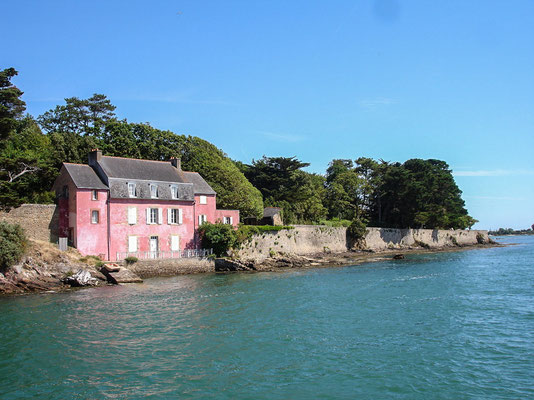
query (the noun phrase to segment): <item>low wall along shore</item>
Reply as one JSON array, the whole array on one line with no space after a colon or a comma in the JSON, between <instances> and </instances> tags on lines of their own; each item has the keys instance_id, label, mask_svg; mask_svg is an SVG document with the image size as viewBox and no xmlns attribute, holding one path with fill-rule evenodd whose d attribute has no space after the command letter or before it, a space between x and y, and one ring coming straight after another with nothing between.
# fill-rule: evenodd
<instances>
[{"instance_id":1,"label":"low wall along shore","mask_svg":"<svg viewBox=\"0 0 534 400\"><path fill-rule=\"evenodd\" d=\"M320 253L343 253L350 250L351 245L347 239L347 229L343 227L336 228L324 226L302 225L296 225L294 229L266 232L255 236L238 251L239 257L245 260L261 261L274 255L284 253L299 255L308 255ZM364 243L367 249L377 251L392 249L407 249L413 247L435 248L474 245L479 243L479 238L488 243L488 231L470 230L391 229L387 228L368 228ZM0 212L0 220L20 224L24 229L28 238L57 243L58 219L58 211L55 205L25 204L8 212ZM137 268L142 275L147 276L171 275L181 273L209 271L213 270L213 263L206 260L194 261L190 259L140 262L138 267L132 267L133 271Z\"/></svg>"},{"instance_id":2,"label":"low wall along shore","mask_svg":"<svg viewBox=\"0 0 534 400\"><path fill-rule=\"evenodd\" d=\"M284 253L299 255L309 255L319 253L342 253L350 250L350 244L347 238L347 228L341 227L337 228L323 226L297 225L292 229L268 232L255 236L238 251L241 259L260 261L275 254ZM463 230L400 229L380 228L367 228L367 233L365 239L365 245L368 250L378 251L392 249L406 249L415 247L436 248L472 245L478 244L481 237L487 243L489 239L487 231L473 230L469 231Z\"/></svg>"}]
</instances>

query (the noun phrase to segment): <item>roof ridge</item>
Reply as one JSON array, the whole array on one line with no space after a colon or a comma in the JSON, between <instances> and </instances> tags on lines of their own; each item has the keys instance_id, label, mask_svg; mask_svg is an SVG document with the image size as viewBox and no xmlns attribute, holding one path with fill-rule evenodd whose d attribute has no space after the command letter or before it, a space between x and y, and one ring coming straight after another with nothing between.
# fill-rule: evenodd
<instances>
[{"instance_id":1,"label":"roof ridge","mask_svg":"<svg viewBox=\"0 0 534 400\"><path fill-rule=\"evenodd\" d=\"M168 161L153 160L145 159L140 159L129 157L108 156L102 156L102 158L110 158L121 159L139 161L153 162L164 163L169 163L170 165L170 160Z\"/></svg>"},{"instance_id":2,"label":"roof ridge","mask_svg":"<svg viewBox=\"0 0 534 400\"><path fill-rule=\"evenodd\" d=\"M70 165L86 166L90 167L89 166L88 164L74 163L67 162L63 162L63 164Z\"/></svg>"}]
</instances>

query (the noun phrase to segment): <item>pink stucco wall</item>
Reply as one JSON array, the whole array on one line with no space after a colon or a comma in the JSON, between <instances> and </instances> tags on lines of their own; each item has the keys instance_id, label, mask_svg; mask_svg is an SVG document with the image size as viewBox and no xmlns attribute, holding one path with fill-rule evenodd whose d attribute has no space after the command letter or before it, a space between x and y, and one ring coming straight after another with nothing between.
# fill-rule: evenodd
<instances>
[{"instance_id":1,"label":"pink stucco wall","mask_svg":"<svg viewBox=\"0 0 534 400\"><path fill-rule=\"evenodd\" d=\"M98 200L92 200L92 190L77 189L69 184L70 195L68 202L68 221L64 221L74 232L73 243L83 255L97 255L105 259L113 261L117 260L117 255L121 252L120 259L124 258L125 253L129 252L129 236L135 237L137 242L137 252L150 252L150 237L158 236L158 252L171 252L171 236L178 236L181 250L196 248L200 246L196 231L199 225L199 215L206 215L208 222L214 223L222 221L223 217L232 217L233 226L237 226L239 222L239 210L216 210L216 195L206 195L206 204L200 204L200 196L195 196L195 202L134 199L111 199L108 206L108 190L98 190ZM161 209L162 220L155 224L147 224L147 210L151 208ZM169 210L175 208L182 209L182 224L169 224ZM128 208L136 208L137 222L131 225L128 220ZM99 223L92 223L91 214L93 210L99 211ZM108 251L108 237L110 238ZM66 199L64 203L66 208Z\"/></svg>"},{"instance_id":2,"label":"pink stucco wall","mask_svg":"<svg viewBox=\"0 0 534 400\"><path fill-rule=\"evenodd\" d=\"M217 209L215 213L216 222L222 222L224 221L223 217L231 217L232 219L232 226L237 227L239 223L239 210L223 210Z\"/></svg>"},{"instance_id":3,"label":"pink stucco wall","mask_svg":"<svg viewBox=\"0 0 534 400\"><path fill-rule=\"evenodd\" d=\"M113 199L110 204L110 259L115 260L118 252L123 253L128 252L128 236L136 236L138 252L150 252L150 236L158 236L158 251L171 251L171 235L179 236L180 250L196 248L195 238L194 209L192 202L160 201L156 201L136 199ZM162 208L162 222L157 224L147 224L146 208ZM171 208L177 208L182 210L182 224L168 224L168 213ZM128 207L137 207L137 222L132 225L128 223Z\"/></svg>"},{"instance_id":4,"label":"pink stucco wall","mask_svg":"<svg viewBox=\"0 0 534 400\"><path fill-rule=\"evenodd\" d=\"M200 204L200 195L195 195L195 209L197 217L195 223L196 227L198 227L199 223L198 215L207 215L207 222L214 223L216 222L216 195L206 195L206 204Z\"/></svg>"},{"instance_id":5,"label":"pink stucco wall","mask_svg":"<svg viewBox=\"0 0 534 400\"><path fill-rule=\"evenodd\" d=\"M75 225L75 245L82 254L87 255L97 255L107 257L107 198L108 194L107 190L98 190L98 200L92 200L92 190L86 189L78 189L69 197L75 197L76 206ZM94 209L99 212L99 219L98 223L91 223L91 213ZM68 220L72 223L72 216Z\"/></svg>"}]
</instances>

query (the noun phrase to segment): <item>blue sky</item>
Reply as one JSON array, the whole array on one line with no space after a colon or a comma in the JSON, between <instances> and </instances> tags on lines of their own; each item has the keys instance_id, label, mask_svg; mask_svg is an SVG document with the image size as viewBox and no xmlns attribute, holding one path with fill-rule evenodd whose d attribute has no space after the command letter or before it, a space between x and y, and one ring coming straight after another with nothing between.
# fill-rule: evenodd
<instances>
[{"instance_id":1,"label":"blue sky","mask_svg":"<svg viewBox=\"0 0 534 400\"><path fill-rule=\"evenodd\" d=\"M36 116L62 102L65 97L87 97L94 93L105 93L117 107L118 116L133 122L150 122L154 127L202 137L223 149L231 158L246 162L266 156L293 156L310 163L309 171L323 173L331 159L367 157L402 162L410 158L435 158L447 161L454 172L471 215L480 220L478 228L526 228L534 223L534 1L450 0L441 2L412 0L310 1L27 1L5 3L0 31L4 38L0 68L15 67L20 75L13 81L24 91L29 113Z\"/></svg>"}]
</instances>

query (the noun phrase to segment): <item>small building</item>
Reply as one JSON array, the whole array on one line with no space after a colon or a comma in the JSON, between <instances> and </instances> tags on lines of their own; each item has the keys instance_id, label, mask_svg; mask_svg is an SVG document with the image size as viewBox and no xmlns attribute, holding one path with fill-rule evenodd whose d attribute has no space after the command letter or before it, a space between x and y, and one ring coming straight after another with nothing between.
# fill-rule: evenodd
<instances>
[{"instance_id":1,"label":"small building","mask_svg":"<svg viewBox=\"0 0 534 400\"><path fill-rule=\"evenodd\" d=\"M282 214L282 208L276 207L266 207L263 212L263 216L261 220L255 217L246 217L243 222L247 225L272 225L281 226L283 225Z\"/></svg>"},{"instance_id":2,"label":"small building","mask_svg":"<svg viewBox=\"0 0 534 400\"><path fill-rule=\"evenodd\" d=\"M282 209L278 207L266 207L265 209L264 207L263 217L260 224L263 225L283 226L282 213Z\"/></svg>"},{"instance_id":3,"label":"small building","mask_svg":"<svg viewBox=\"0 0 534 400\"><path fill-rule=\"evenodd\" d=\"M216 193L199 173L181 170L180 159L174 158L167 162L103 156L100 150L93 150L89 155L88 164L78 164L64 163L53 186L57 196L59 209L59 236L64 237L84 255L96 255L106 260L117 261L130 256L141 258L178 258L184 251L201 249L197 228L204 222L214 223L219 222L237 226L239 222L239 210L220 210L216 208Z\"/></svg>"}]
</instances>

